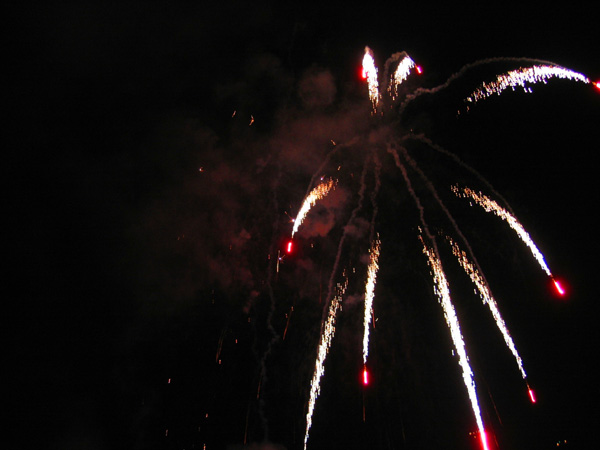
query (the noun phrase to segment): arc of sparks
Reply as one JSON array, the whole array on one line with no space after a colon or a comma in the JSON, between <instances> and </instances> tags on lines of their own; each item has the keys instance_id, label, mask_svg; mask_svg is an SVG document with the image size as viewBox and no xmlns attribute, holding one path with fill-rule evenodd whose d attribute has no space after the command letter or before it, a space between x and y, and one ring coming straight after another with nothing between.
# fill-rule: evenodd
<instances>
[{"instance_id":1,"label":"arc of sparks","mask_svg":"<svg viewBox=\"0 0 600 450\"><path fill-rule=\"evenodd\" d=\"M482 300L489 308L495 321L497 326L501 333L507 346L513 355L520 371L523 379L526 379L527 375L524 369L522 359L518 352L504 320L498 308L497 303L494 298L489 287L482 276L468 258L465 252L461 250L457 243L447 236L447 239L451 246L453 254L457 257L459 263L476 287Z\"/></svg>"},{"instance_id":2,"label":"arc of sparks","mask_svg":"<svg viewBox=\"0 0 600 450\"><path fill-rule=\"evenodd\" d=\"M510 227L514 230L522 241L528 246L539 265L553 282L558 293L564 295L565 291L560 284L554 277L547 264L544 257L523 226L516 218L505 209L501 207L498 203L481 193L466 187L461 190L457 186L453 186L452 190L458 197L468 197L472 199L478 204L485 209L486 212L492 212L497 216L508 223Z\"/></svg>"},{"instance_id":3,"label":"arc of sparks","mask_svg":"<svg viewBox=\"0 0 600 450\"><path fill-rule=\"evenodd\" d=\"M291 234L292 238L299 228L310 210L316 203L316 202L324 197L333 189L334 189L337 182L330 178L327 180L322 182L311 191L305 199L294 222L294 226ZM291 251L290 247L287 252Z\"/></svg>"},{"instance_id":4,"label":"arc of sparks","mask_svg":"<svg viewBox=\"0 0 600 450\"><path fill-rule=\"evenodd\" d=\"M464 100L474 103L495 94L500 94L507 88L515 88L519 86L527 92L531 92L531 88L526 87L530 84L545 83L552 78L558 78L590 84L591 82L585 75L566 68L554 65L536 65L529 67L522 67L503 74L497 75L496 80L490 83L483 83L468 97Z\"/></svg>"}]
</instances>

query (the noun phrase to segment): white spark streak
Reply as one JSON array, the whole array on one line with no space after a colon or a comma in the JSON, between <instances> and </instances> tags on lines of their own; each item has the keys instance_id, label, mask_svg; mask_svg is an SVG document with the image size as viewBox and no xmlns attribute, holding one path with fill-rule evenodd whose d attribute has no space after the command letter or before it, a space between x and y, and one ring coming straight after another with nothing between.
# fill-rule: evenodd
<instances>
[{"instance_id":1,"label":"white spark streak","mask_svg":"<svg viewBox=\"0 0 600 450\"><path fill-rule=\"evenodd\" d=\"M512 338L498 308L496 301L493 297L490 289L482 275L478 272L474 265L469 261L465 252L461 250L457 243L453 241L450 237L446 237L452 248L453 254L457 257L458 261L461 266L469 276L471 280L476 287L483 302L488 306L497 325L504 338L505 342L515 359L523 379L526 379L527 375L523 367L523 363Z\"/></svg>"},{"instance_id":2,"label":"white spark streak","mask_svg":"<svg viewBox=\"0 0 600 450\"><path fill-rule=\"evenodd\" d=\"M404 81L405 81L410 73L410 70L415 67L415 63L409 56L405 54L405 55L398 65L388 88L393 100L395 99L397 94L398 86Z\"/></svg>"},{"instance_id":3,"label":"white spark streak","mask_svg":"<svg viewBox=\"0 0 600 450\"><path fill-rule=\"evenodd\" d=\"M369 350L369 324L371 320L371 316L374 297L374 292L378 268L378 261L380 250L380 242L377 238L372 244L370 251L370 262L368 268L368 273L366 285L364 308L364 320L363 349L363 363L366 364Z\"/></svg>"},{"instance_id":4,"label":"white spark streak","mask_svg":"<svg viewBox=\"0 0 600 450\"><path fill-rule=\"evenodd\" d=\"M309 433L310 428L312 424L312 416L315 408L316 400L320 393L320 380L325 373L324 363L330 348L335 332L335 327L337 314L341 306L342 297L347 287L348 283L346 278L345 284L337 284L337 293L332 300L328 311L328 315L322 332L317 354L317 358L311 384L306 423L306 429L304 441L304 449L306 450Z\"/></svg>"},{"instance_id":5,"label":"white spark streak","mask_svg":"<svg viewBox=\"0 0 600 450\"><path fill-rule=\"evenodd\" d=\"M363 76L367 79L369 96L372 103L373 109L374 114L377 110L377 106L378 108L380 94L379 93L379 88L377 76L378 69L375 65L373 54L369 47L365 47L365 53L362 64L363 66Z\"/></svg>"},{"instance_id":6,"label":"white spark streak","mask_svg":"<svg viewBox=\"0 0 600 450\"><path fill-rule=\"evenodd\" d=\"M497 75L496 80L490 83L484 83L471 94L466 100L474 103L479 100L484 99L494 94L500 94L509 87L513 89L519 86L526 92L532 92L527 84L545 83L552 78L558 78L581 82L589 84L590 80L582 74L559 66L551 65L536 65L534 66L516 69L503 74Z\"/></svg>"},{"instance_id":7,"label":"white spark streak","mask_svg":"<svg viewBox=\"0 0 600 450\"><path fill-rule=\"evenodd\" d=\"M294 225L292 233L292 238L301 225L309 211L316 203L316 202L324 197L334 188L336 183L332 178L328 180L323 182L313 189L305 199L301 208L294 222Z\"/></svg>"},{"instance_id":8,"label":"white spark streak","mask_svg":"<svg viewBox=\"0 0 600 450\"><path fill-rule=\"evenodd\" d=\"M517 234L522 241L529 247L534 257L538 262L541 267L549 277L553 277L552 273L547 265L543 256L525 229L515 217L497 203L480 192L478 193L468 188L463 188L462 191L457 187L453 185L452 189L455 194L460 197L469 197L474 200L488 212L492 212L503 220L505 220L509 225Z\"/></svg>"},{"instance_id":9,"label":"white spark streak","mask_svg":"<svg viewBox=\"0 0 600 450\"><path fill-rule=\"evenodd\" d=\"M423 245L423 252L428 258L428 263L432 270L434 279L434 291L438 298L444 312L445 319L449 328L454 346L459 358L459 363L463 372L463 380L467 389L470 401L481 436L484 449L487 450L487 443L485 437L485 431L476 392L476 387L473 378L473 373L469 363L464 341L462 336L458 319L453 305L451 301L448 283L440 261L433 249L428 248L420 234L419 237Z\"/></svg>"}]
</instances>

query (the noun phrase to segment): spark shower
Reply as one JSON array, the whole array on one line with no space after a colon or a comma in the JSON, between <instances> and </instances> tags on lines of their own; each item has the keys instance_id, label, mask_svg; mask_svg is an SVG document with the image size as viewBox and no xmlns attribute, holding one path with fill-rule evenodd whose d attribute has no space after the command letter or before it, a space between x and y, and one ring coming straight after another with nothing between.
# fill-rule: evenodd
<instances>
[{"instance_id":1,"label":"spark shower","mask_svg":"<svg viewBox=\"0 0 600 450\"><path fill-rule=\"evenodd\" d=\"M440 256L440 247L446 244L472 283L482 302L488 308L507 347L513 356L526 388L531 402L536 403L535 394L529 384L523 362L473 250L451 213L444 203L435 184L420 167L407 148L408 141L417 141L449 158L456 164L474 175L488 189L485 193L457 184L443 187L453 192L458 199L463 199L506 222L528 248L541 268L553 283L559 295L565 295L564 289L548 267L543 255L503 198L480 174L460 160L457 156L433 142L425 135L413 135L387 139L364 150L364 159L357 202L346 225L350 225L369 200L370 201L369 252L364 290L364 309L362 349L363 361L362 379L365 385L369 383L368 363L370 330L376 305L376 285L380 255L386 251L386 244L376 229L377 204L381 183L380 176L385 158L393 163L420 216L416 236L421 245L425 263L429 266L433 291L441 307L449 331L477 428L481 445L484 450L490 448L478 398L478 392L459 320L450 293L449 281ZM557 78L588 84L600 89L600 83L590 81L586 76L552 63L530 59L499 58L480 61L466 66L442 84L430 89L420 88L408 93L401 93L401 85L408 79L421 73L422 69L403 51L387 59L382 77L379 72L372 52L367 46L362 63L362 75L367 85L367 91L371 104L371 115L376 123L384 118L398 118L414 100L424 95L434 95L448 86L475 66L501 61L520 65L516 69L497 75L495 80L480 85L464 100L467 110L473 105L505 90L521 88L526 92L531 92L531 86ZM331 271L306 413L304 448L308 446L314 411L321 390L320 382L325 373L325 364L336 330L336 324L348 286L348 268L342 268L341 256L348 234L346 226L341 235L335 260ZM287 252L291 253L293 239L314 206L337 188L338 180L328 170L329 157L345 148L342 143L333 149L311 181L308 191L296 217L290 239L287 244ZM433 229L427 218L427 209L414 185L418 179L449 223L452 234ZM368 193L365 179L368 172L375 180Z\"/></svg>"}]
</instances>

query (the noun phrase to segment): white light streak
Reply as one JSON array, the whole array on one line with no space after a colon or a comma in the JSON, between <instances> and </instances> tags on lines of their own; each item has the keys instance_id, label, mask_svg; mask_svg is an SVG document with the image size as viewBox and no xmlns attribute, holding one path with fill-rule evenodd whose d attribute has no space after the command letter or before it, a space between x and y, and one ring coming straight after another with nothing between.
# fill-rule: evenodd
<instances>
[{"instance_id":1,"label":"white light streak","mask_svg":"<svg viewBox=\"0 0 600 450\"><path fill-rule=\"evenodd\" d=\"M510 88L514 89L519 86L526 92L531 92L530 84L545 83L552 78L558 78L581 82L589 84L590 80L582 74L559 66L549 65L536 65L534 66L516 69L503 74L497 75L496 80L490 83L484 83L471 94L466 100L474 103L479 100L484 99L494 94L501 94L505 89Z\"/></svg>"},{"instance_id":2,"label":"white light streak","mask_svg":"<svg viewBox=\"0 0 600 450\"><path fill-rule=\"evenodd\" d=\"M323 182L313 189L305 199L301 208L294 222L294 226L292 232L292 237L296 233L310 210L316 203L319 200L326 196L331 190L335 188L336 182L332 179Z\"/></svg>"},{"instance_id":3,"label":"white light streak","mask_svg":"<svg viewBox=\"0 0 600 450\"><path fill-rule=\"evenodd\" d=\"M482 439L484 450L487 450L487 441L485 437L485 431L480 409L478 402L475 383L473 379L473 373L469 363L467 354L458 319L450 297L450 292L448 283L440 261L438 257L433 250L427 247L421 235L418 236L423 245L423 252L428 258L428 263L431 269L434 280L434 291L438 298L444 312L444 317L449 328L454 346L459 358L459 364L462 369L463 375L463 380L467 389L472 408Z\"/></svg>"},{"instance_id":4,"label":"white light streak","mask_svg":"<svg viewBox=\"0 0 600 450\"><path fill-rule=\"evenodd\" d=\"M363 363L366 364L369 350L369 324L371 320L372 308L373 308L374 292L378 268L378 261L380 250L380 243L379 239L375 239L371 245L370 254L370 262L368 267L364 307L364 319L363 323L364 327L363 342Z\"/></svg>"},{"instance_id":5,"label":"white light streak","mask_svg":"<svg viewBox=\"0 0 600 450\"><path fill-rule=\"evenodd\" d=\"M482 300L489 308L495 321L497 326L501 333L507 346L515 358L523 379L526 379L527 375L523 367L523 363L512 338L498 308L497 304L485 280L482 276L468 259L466 253L459 248L458 244L448 237L447 238L452 248L453 254L457 257L458 261L461 266L469 276L471 280L476 287Z\"/></svg>"},{"instance_id":6,"label":"white light streak","mask_svg":"<svg viewBox=\"0 0 600 450\"><path fill-rule=\"evenodd\" d=\"M545 272L549 277L553 277L551 272L545 261L543 256L533 241L520 222L511 214L497 203L480 192L476 192L467 187L461 190L457 187L453 185L452 189L455 194L460 197L470 197L488 212L492 212L503 220L507 222L512 229L516 232L519 237L530 249L534 257Z\"/></svg>"}]
</instances>

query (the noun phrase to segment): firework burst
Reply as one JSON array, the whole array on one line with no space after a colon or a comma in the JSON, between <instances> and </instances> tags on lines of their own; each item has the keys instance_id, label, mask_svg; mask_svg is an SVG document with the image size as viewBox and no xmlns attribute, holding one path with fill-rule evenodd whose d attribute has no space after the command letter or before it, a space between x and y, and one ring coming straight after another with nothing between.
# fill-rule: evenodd
<instances>
[{"instance_id":1,"label":"firework burst","mask_svg":"<svg viewBox=\"0 0 600 450\"><path fill-rule=\"evenodd\" d=\"M457 197L469 199L506 222L530 250L544 272L553 281L558 292L564 295L564 291L550 270L542 254L509 206L487 181L453 154L421 135L397 137L392 132L376 139L370 138L363 153L364 161L357 203L341 236L330 279L321 328L321 334L311 383L307 410L304 447L307 447L321 380L325 372L325 363L335 332L336 321L348 286L348 272L338 273L347 236L359 212L363 210L367 188L366 173L372 169L371 212L369 239L370 243L365 285L362 346L363 384L370 382L367 367L369 351L369 332L375 308L376 285L380 254L386 245L376 232L377 198L381 184L380 173L383 163L380 158L391 157L409 196L419 212L419 231L417 235L431 272L433 291L443 311L470 403L482 448L488 449L487 436L478 397L475 375L470 363L458 316L451 299L449 283L442 262L435 233L428 222L428 214L422 198L425 194L437 205L455 238L448 236L443 240L473 284L482 301L486 305L516 362L531 401L535 403L535 396L528 382L522 359L511 336L487 281L471 247L429 176L421 169L406 147L408 141L416 141L450 158L485 184L490 193L505 203L505 208L487 195L468 188L450 187ZM423 72L405 52L394 54L386 63L384 73L380 79L373 52L367 46L362 63L372 116L400 118L408 105L420 96L435 94L448 86L472 67L497 60L482 61L466 66L442 85L429 89L422 88L402 96L401 85L412 76ZM519 59L501 59L530 65L497 76L494 82L482 84L465 98L465 103L472 104L484 100L493 94L500 94L507 89L520 87L531 93L531 86L557 78L594 85L588 78L581 74L551 63ZM291 236L296 234L313 206L336 188L337 180L322 181L308 192L295 220ZM332 152L338 152L344 145L339 145ZM380 80L386 88L380 90ZM419 182L420 190L414 186ZM335 283L341 277L343 282Z\"/></svg>"}]
</instances>

